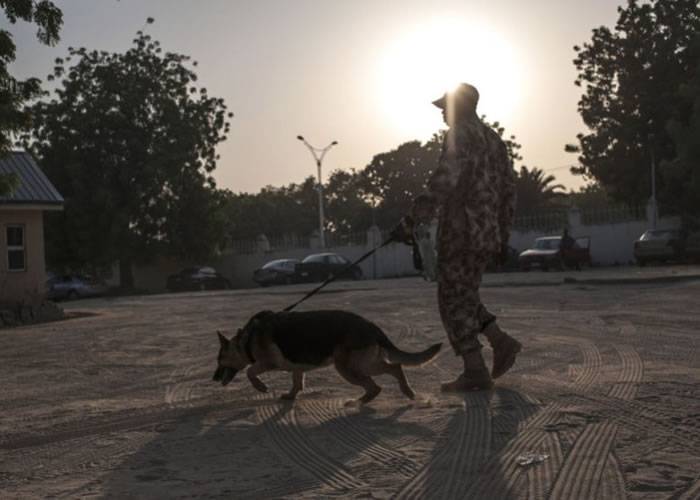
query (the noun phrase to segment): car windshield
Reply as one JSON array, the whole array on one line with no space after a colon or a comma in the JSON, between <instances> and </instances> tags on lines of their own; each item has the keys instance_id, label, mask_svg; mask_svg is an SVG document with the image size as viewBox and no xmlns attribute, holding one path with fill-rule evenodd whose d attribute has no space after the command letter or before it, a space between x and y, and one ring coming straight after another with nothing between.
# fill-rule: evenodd
<instances>
[{"instance_id":1,"label":"car windshield","mask_svg":"<svg viewBox=\"0 0 700 500\"><path fill-rule=\"evenodd\" d=\"M557 237L558 238L542 238L536 240L534 248L540 250L554 250L559 248L560 244L561 238Z\"/></svg>"},{"instance_id":2,"label":"car windshield","mask_svg":"<svg viewBox=\"0 0 700 500\"><path fill-rule=\"evenodd\" d=\"M284 267L289 261L282 259L278 260L271 261L262 266L262 269L268 269L275 268Z\"/></svg>"},{"instance_id":3,"label":"car windshield","mask_svg":"<svg viewBox=\"0 0 700 500\"><path fill-rule=\"evenodd\" d=\"M677 231L669 230L656 230L654 231L648 231L644 233L640 239L642 241L659 240L668 240L673 238L677 236Z\"/></svg>"},{"instance_id":4,"label":"car windshield","mask_svg":"<svg viewBox=\"0 0 700 500\"><path fill-rule=\"evenodd\" d=\"M328 255L329 254L314 254L306 257L302 262L305 263L322 263Z\"/></svg>"}]
</instances>

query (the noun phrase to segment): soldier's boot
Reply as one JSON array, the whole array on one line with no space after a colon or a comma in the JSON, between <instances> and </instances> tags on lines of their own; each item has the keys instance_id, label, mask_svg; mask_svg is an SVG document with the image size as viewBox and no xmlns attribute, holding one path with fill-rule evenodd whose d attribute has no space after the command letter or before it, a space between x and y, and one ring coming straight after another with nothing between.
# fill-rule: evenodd
<instances>
[{"instance_id":1,"label":"soldier's boot","mask_svg":"<svg viewBox=\"0 0 700 500\"><path fill-rule=\"evenodd\" d=\"M482 332L487 338L493 350L493 363L491 375L494 380L503 375L512 367L515 362L517 354L521 351L522 347L521 343L500 329L495 320L487 325Z\"/></svg>"},{"instance_id":2,"label":"soldier's boot","mask_svg":"<svg viewBox=\"0 0 700 500\"><path fill-rule=\"evenodd\" d=\"M493 388L493 382L484 361L480 348L463 354L462 355L464 366L464 371L453 381L441 384L441 392L466 392L484 390L488 390Z\"/></svg>"}]
</instances>

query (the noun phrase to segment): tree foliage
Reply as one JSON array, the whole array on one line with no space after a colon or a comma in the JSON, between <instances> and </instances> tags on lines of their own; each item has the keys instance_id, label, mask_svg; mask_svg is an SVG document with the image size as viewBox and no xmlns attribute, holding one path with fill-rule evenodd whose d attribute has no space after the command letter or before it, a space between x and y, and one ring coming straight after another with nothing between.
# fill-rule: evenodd
<instances>
[{"instance_id":1,"label":"tree foliage","mask_svg":"<svg viewBox=\"0 0 700 500\"><path fill-rule=\"evenodd\" d=\"M517 173L516 182L516 194L517 200L516 213L523 214L535 211L552 205L553 201L560 200L566 195L564 186L560 184L553 184L556 180L553 175L546 175L544 171L536 167L529 169L523 165Z\"/></svg>"},{"instance_id":2,"label":"tree foliage","mask_svg":"<svg viewBox=\"0 0 700 500\"><path fill-rule=\"evenodd\" d=\"M363 169L337 170L332 172L324 186L325 229L342 235L366 230L373 224L386 228L391 227L410 210L413 199L425 189L428 180L439 160L444 133L438 133L425 143L409 141L392 150L375 155ZM269 235L287 235L294 234L306 237L318 228L318 201L315 179L309 176L302 184L291 184L283 188L266 187L256 194L227 194L227 215L230 237L234 239L250 239L262 233ZM560 195L560 185L552 185L554 178L537 169L530 170L523 168L519 174L523 177L516 186L525 204L524 209L529 211L545 206ZM511 162L522 160L519 152L521 146L512 135L504 139ZM498 122L485 122L503 137L505 130Z\"/></svg>"},{"instance_id":3,"label":"tree foliage","mask_svg":"<svg viewBox=\"0 0 700 500\"><path fill-rule=\"evenodd\" d=\"M690 47L689 58L694 61L695 66L689 75L689 81L679 87L677 97L679 104L677 113L670 121L668 125L668 131L675 147L676 155L674 159L663 164L661 171L667 190L675 195L665 201L676 213L680 213L684 218L686 224L696 229L700 227L700 71L700 34Z\"/></svg>"},{"instance_id":4,"label":"tree foliage","mask_svg":"<svg viewBox=\"0 0 700 500\"><path fill-rule=\"evenodd\" d=\"M25 80L18 80L10 74L7 66L16 59L16 47L10 32L0 28L0 157L6 155L12 148L12 136L28 128L30 124L30 115L24 107L26 102L41 95L40 81L36 78L29 78ZM60 30L63 22L62 13L51 1L17 0L0 0L0 8L11 25L21 21L37 24L37 37L42 44L53 45L58 42ZM14 176L0 175L0 196L7 195L18 185L18 179Z\"/></svg>"},{"instance_id":5,"label":"tree foliage","mask_svg":"<svg viewBox=\"0 0 700 500\"><path fill-rule=\"evenodd\" d=\"M46 172L66 199L64 212L49 219L47 226L51 265L76 267L106 265L118 260L122 263L122 280L127 287L131 282L131 262L165 254L191 260L201 259L211 253L222 236L225 222L219 211L225 200L216 191L212 174L217 160L216 145L224 140L229 129L228 116L223 99L210 96L205 88L196 86L197 76L190 67L189 57L171 52L163 53L159 42L139 31L131 49L121 53L69 48L69 57L57 59L51 78L61 79L53 99L36 103L31 109L35 122L32 134L24 137L24 142L39 158Z\"/></svg>"},{"instance_id":6,"label":"tree foliage","mask_svg":"<svg viewBox=\"0 0 700 500\"><path fill-rule=\"evenodd\" d=\"M667 128L669 122L683 105L683 98L677 92L697 65L689 46L700 29L700 6L696 0L652 0L648 2L628 0L627 5L618 9L619 17L614 28L602 27L594 29L591 40L580 47L575 47L577 54L574 63L578 71L576 84L585 87L578 108L589 132L578 136L579 145L566 150L579 152L580 165L572 171L599 181L612 197L626 203L643 203L650 195L649 173L652 159L659 165L676 158L676 145ZM671 186L667 177L661 174L658 179L659 198L664 202L671 202L678 194Z\"/></svg>"}]
</instances>

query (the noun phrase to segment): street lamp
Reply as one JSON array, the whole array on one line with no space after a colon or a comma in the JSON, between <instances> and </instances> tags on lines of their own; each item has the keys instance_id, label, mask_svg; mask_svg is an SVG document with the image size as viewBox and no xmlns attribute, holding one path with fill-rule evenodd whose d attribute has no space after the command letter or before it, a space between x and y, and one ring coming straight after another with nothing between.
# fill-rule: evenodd
<instances>
[{"instance_id":1,"label":"street lamp","mask_svg":"<svg viewBox=\"0 0 700 500\"><path fill-rule=\"evenodd\" d=\"M319 206L319 218L320 240L321 248L325 248L324 220L323 199L322 170L321 172L322 162L327 152L334 146L338 144L338 141L333 141L324 148L317 148L308 143L303 136L299 135L296 138L304 143L304 144L309 150L313 156L317 166L318 180Z\"/></svg>"}]
</instances>

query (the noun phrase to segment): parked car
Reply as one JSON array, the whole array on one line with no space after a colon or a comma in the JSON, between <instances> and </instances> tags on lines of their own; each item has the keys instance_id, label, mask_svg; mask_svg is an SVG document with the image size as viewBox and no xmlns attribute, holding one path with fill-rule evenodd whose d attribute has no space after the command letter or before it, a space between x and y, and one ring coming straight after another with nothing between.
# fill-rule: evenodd
<instances>
[{"instance_id":1,"label":"parked car","mask_svg":"<svg viewBox=\"0 0 700 500\"><path fill-rule=\"evenodd\" d=\"M231 285L230 281L217 272L213 267L199 266L184 269L178 273L168 277L166 287L170 292L205 290L231 289Z\"/></svg>"},{"instance_id":2,"label":"parked car","mask_svg":"<svg viewBox=\"0 0 700 500\"><path fill-rule=\"evenodd\" d=\"M108 288L106 284L98 279L80 275L51 275L46 282L47 295L47 299L56 301L59 300L73 300L81 298L98 296L103 295L107 292Z\"/></svg>"},{"instance_id":3,"label":"parked car","mask_svg":"<svg viewBox=\"0 0 700 500\"><path fill-rule=\"evenodd\" d=\"M296 282L295 268L301 261L297 259L279 259L268 262L260 268L255 270L253 274L253 280L261 286L265 286L277 284L291 284Z\"/></svg>"},{"instance_id":4,"label":"parked car","mask_svg":"<svg viewBox=\"0 0 700 500\"><path fill-rule=\"evenodd\" d=\"M295 270L295 279L300 282L315 282L322 281L333 275L338 275L339 278L352 279L358 280L362 278L362 272L359 266L355 265L347 269L351 262L343 256L333 253L321 253L307 256L302 262L296 265Z\"/></svg>"},{"instance_id":5,"label":"parked car","mask_svg":"<svg viewBox=\"0 0 700 500\"><path fill-rule=\"evenodd\" d=\"M552 268L561 270L567 267L574 267L578 269L583 265L591 265L590 246L590 238L586 237L582 237L576 238L573 247L569 249L563 254L561 248L561 236L544 237L537 238L534 243L533 248L521 252L518 258L519 269L526 271L534 267L538 267L543 270L546 271Z\"/></svg>"},{"instance_id":6,"label":"parked car","mask_svg":"<svg viewBox=\"0 0 700 500\"><path fill-rule=\"evenodd\" d=\"M690 233L677 229L662 229L658 230L649 230L642 234L639 239L634 242L634 257L639 266L643 266L652 261L660 262L671 261L683 261L689 259L700 259L700 233Z\"/></svg>"}]
</instances>

